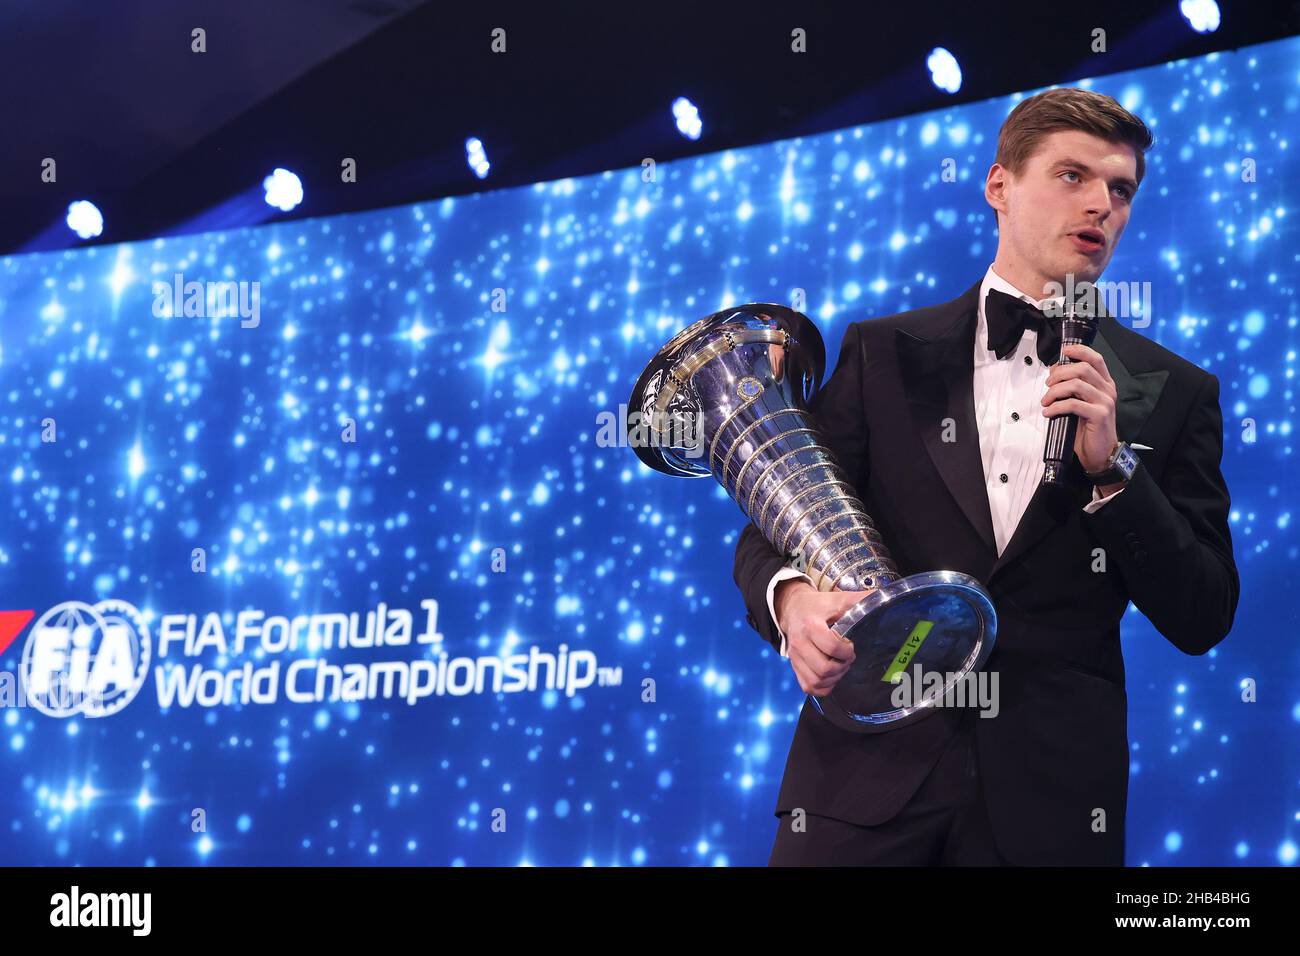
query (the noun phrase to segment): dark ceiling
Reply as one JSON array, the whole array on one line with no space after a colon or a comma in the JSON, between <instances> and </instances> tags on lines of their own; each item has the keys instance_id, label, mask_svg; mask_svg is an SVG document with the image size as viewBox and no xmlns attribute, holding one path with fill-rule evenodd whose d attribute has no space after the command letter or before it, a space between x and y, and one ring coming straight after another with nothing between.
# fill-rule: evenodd
<instances>
[{"instance_id":1,"label":"dark ceiling","mask_svg":"<svg viewBox=\"0 0 1300 956\"><path fill-rule=\"evenodd\" d=\"M211 211L252 192L275 165L289 167L302 178L307 199L290 214L247 202L220 225L338 213L575 175L841 127L1300 34L1300 0L1222 0L1223 22L1216 34L1196 35L1179 14L1176 0L1103 1L1059 8L1039 2L626 2L525 4L423 2L419 0L118 0L97 6L80 0L11 0L0 13L0 72L5 148L0 154L0 254L86 244L61 225L69 201L90 198L105 212L105 231L95 242L117 242L214 226ZM964 85L956 96L933 88L924 64L935 45L949 48L963 65ZM693 142L677 134L668 107L681 94L701 109L705 135ZM472 134L483 139L493 172L480 182L466 166L464 140ZM791 53L790 34L797 26L807 31L807 54ZM341 158L357 159L358 182L340 182ZM58 182L40 182L44 157L58 160ZM194 26L207 32L207 53L189 51ZM506 53L490 52L492 29L506 29ZM1106 30L1107 52L1091 52L1095 28Z\"/></svg>"}]
</instances>

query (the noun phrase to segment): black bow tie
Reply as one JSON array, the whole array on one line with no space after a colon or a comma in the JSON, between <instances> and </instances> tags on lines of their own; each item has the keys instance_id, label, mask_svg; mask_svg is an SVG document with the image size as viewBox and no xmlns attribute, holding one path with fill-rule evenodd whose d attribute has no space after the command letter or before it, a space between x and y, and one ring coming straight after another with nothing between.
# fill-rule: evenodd
<instances>
[{"instance_id":1,"label":"black bow tie","mask_svg":"<svg viewBox=\"0 0 1300 956\"><path fill-rule=\"evenodd\" d=\"M996 352L997 359L1002 359L1016 350L1026 328L1033 328L1037 334L1036 350L1041 361L1049 366L1060 359L1062 318L1048 316L1027 301L994 289L989 289L985 302L985 313L988 330L987 347Z\"/></svg>"}]
</instances>

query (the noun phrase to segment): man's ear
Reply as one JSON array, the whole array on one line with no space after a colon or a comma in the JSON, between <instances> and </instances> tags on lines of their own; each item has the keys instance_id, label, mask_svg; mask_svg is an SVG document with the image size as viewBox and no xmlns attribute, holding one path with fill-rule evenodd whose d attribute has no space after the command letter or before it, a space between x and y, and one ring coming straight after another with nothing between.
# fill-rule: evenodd
<instances>
[{"instance_id":1,"label":"man's ear","mask_svg":"<svg viewBox=\"0 0 1300 956\"><path fill-rule=\"evenodd\" d=\"M986 177L985 198L989 205L997 212L1005 214L1007 210L1005 193L1009 174L1005 168L997 163L993 163Z\"/></svg>"}]
</instances>

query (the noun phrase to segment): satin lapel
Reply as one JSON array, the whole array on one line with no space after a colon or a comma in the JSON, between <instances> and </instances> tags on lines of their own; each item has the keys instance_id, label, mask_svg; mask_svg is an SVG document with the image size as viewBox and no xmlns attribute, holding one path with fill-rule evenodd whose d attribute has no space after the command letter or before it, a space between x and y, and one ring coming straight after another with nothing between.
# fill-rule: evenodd
<instances>
[{"instance_id":1,"label":"satin lapel","mask_svg":"<svg viewBox=\"0 0 1300 956\"><path fill-rule=\"evenodd\" d=\"M903 385L913 422L936 469L974 531L985 544L991 562L997 554L991 513L987 496L975 414L973 388L973 349L977 321L976 304L979 283L958 300L958 313L941 316L935 333L921 337L900 328L895 331Z\"/></svg>"},{"instance_id":2,"label":"satin lapel","mask_svg":"<svg viewBox=\"0 0 1300 956\"><path fill-rule=\"evenodd\" d=\"M1057 486L1039 485L1004 552L997 560L989 574L989 584L1003 568L1023 555L1051 530L1065 523L1071 510L1081 509L1091 500L1093 487L1076 456L1072 456ZM1116 416L1118 437L1122 440L1135 441L1155 406L1169 373L1166 369L1134 373L1119 356L1104 331L1116 321L1104 315L1092 347L1104 357L1107 369L1116 385L1117 399Z\"/></svg>"},{"instance_id":3,"label":"satin lapel","mask_svg":"<svg viewBox=\"0 0 1300 956\"><path fill-rule=\"evenodd\" d=\"M1104 357L1109 372L1116 385L1117 395L1116 417L1118 439L1131 442L1138 440L1140 433L1156 404L1169 375L1167 368L1133 373L1119 357L1104 333L1108 325L1117 321L1108 317L1102 319L1101 326L1092 346Z\"/></svg>"}]
</instances>

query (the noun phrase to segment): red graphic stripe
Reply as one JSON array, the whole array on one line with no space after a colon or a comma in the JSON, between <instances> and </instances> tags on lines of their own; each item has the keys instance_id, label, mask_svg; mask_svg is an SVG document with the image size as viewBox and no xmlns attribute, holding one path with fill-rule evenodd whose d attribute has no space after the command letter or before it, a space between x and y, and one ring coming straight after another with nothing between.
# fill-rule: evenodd
<instances>
[{"instance_id":1,"label":"red graphic stripe","mask_svg":"<svg viewBox=\"0 0 1300 956\"><path fill-rule=\"evenodd\" d=\"M12 610L10 611L0 611L0 653L3 653L25 627L34 615L34 610Z\"/></svg>"}]
</instances>

